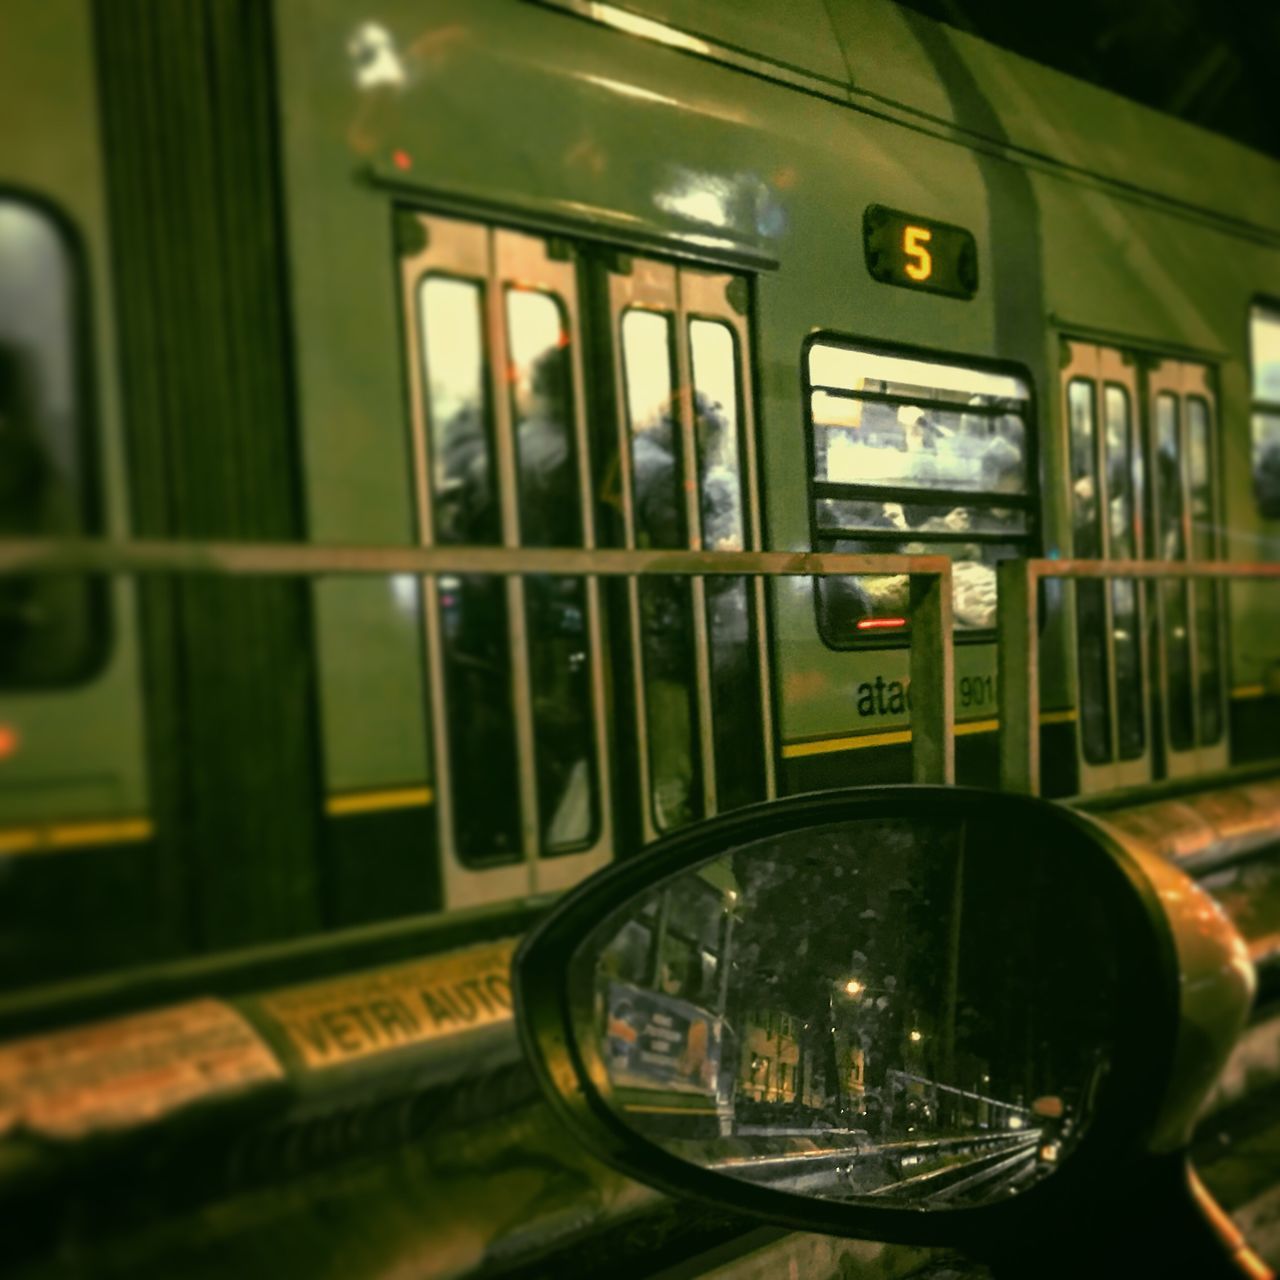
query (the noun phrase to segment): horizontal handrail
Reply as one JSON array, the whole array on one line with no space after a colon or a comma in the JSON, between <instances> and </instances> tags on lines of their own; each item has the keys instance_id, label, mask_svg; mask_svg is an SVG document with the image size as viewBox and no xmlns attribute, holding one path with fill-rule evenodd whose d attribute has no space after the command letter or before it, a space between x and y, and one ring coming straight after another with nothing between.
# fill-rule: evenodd
<instances>
[{"instance_id":1,"label":"horizontal handrail","mask_svg":"<svg viewBox=\"0 0 1280 1280\"><path fill-rule=\"evenodd\" d=\"M998 615L997 620L1000 783L1004 790L1035 794L1040 791L1039 585L1044 579L1095 580L1135 580L1280 581L1280 562L1053 559L1006 560L997 564Z\"/></svg>"},{"instance_id":2,"label":"horizontal handrail","mask_svg":"<svg viewBox=\"0 0 1280 1280\"><path fill-rule=\"evenodd\" d=\"M797 576L862 575L907 577L911 583L910 673L914 694L913 777L917 782L954 782L954 660L952 626L952 563L949 557L806 552L711 551L445 546L421 547L218 541L47 539L0 539L0 576L46 576L62 573L131 574L174 574L309 578L341 576L478 574L610 577L663 576Z\"/></svg>"},{"instance_id":3,"label":"horizontal handrail","mask_svg":"<svg viewBox=\"0 0 1280 1280\"><path fill-rule=\"evenodd\" d=\"M0 539L0 576L43 576L60 573L185 573L189 574L306 577L397 574L472 574L590 576L685 575L780 576L861 575L951 578L949 557L811 552L704 551L644 549L522 548L440 545L427 547L204 541L63 539Z\"/></svg>"},{"instance_id":4,"label":"horizontal handrail","mask_svg":"<svg viewBox=\"0 0 1280 1280\"><path fill-rule=\"evenodd\" d=\"M1080 579L1136 578L1141 579L1280 579L1280 562L1110 560L1065 559L1038 559L1008 562L1022 567L1034 580L1053 577Z\"/></svg>"}]
</instances>

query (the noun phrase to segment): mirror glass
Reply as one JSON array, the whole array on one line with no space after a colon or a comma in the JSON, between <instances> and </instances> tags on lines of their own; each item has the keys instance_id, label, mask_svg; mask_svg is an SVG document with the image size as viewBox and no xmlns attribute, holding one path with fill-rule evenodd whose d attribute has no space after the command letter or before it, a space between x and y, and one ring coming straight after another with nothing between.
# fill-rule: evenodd
<instances>
[{"instance_id":1,"label":"mirror glass","mask_svg":"<svg viewBox=\"0 0 1280 1280\"><path fill-rule=\"evenodd\" d=\"M768 1187L816 1197L928 1207L968 1206L1018 1194L1055 1172L1084 1134L1105 1083L1118 1025L1120 960L1110 896L1031 832L952 818L941 820L868 819L795 831L747 843L642 893L603 922L576 951L571 973L582 1053L604 1101L626 1125L684 1161Z\"/></svg>"}]
</instances>

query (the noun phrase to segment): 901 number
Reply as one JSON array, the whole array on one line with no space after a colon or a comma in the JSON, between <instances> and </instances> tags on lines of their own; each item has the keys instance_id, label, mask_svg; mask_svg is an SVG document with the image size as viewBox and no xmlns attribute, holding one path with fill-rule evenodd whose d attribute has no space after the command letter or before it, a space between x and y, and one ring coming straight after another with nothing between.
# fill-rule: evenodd
<instances>
[{"instance_id":1,"label":"901 number","mask_svg":"<svg viewBox=\"0 0 1280 1280\"><path fill-rule=\"evenodd\" d=\"M981 707L995 704L994 684L992 675L962 677L959 682L960 703L964 707Z\"/></svg>"}]
</instances>

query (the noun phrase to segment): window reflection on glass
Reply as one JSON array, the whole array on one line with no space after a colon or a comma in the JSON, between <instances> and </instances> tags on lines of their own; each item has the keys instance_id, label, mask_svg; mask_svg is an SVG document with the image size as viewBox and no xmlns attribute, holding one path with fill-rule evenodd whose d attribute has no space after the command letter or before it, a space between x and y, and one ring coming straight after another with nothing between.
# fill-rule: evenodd
<instances>
[{"instance_id":1,"label":"window reflection on glass","mask_svg":"<svg viewBox=\"0 0 1280 1280\"><path fill-rule=\"evenodd\" d=\"M688 581L673 577L642 577L639 584L651 800L654 821L659 830L672 829L703 815L696 750L695 667L692 641L690 588ZM631 459L635 542L637 547L678 549L687 546L681 446L673 391L673 329L670 315L631 308L622 316L621 333Z\"/></svg>"},{"instance_id":2,"label":"window reflection on glass","mask_svg":"<svg viewBox=\"0 0 1280 1280\"><path fill-rule=\"evenodd\" d=\"M17 199L0 196L0 537L73 536L89 531L90 492L85 440L87 405L82 402L77 339L78 291L70 252L58 228L46 214ZM7 578L0 582L0 687L15 688L66 683L84 679L104 655L105 638L103 582L66 576L33 579Z\"/></svg>"},{"instance_id":3,"label":"window reflection on glass","mask_svg":"<svg viewBox=\"0 0 1280 1280\"><path fill-rule=\"evenodd\" d=\"M461 862L470 866L514 862L522 858L506 591L502 579L474 574L440 578L439 602L455 845ZM492 458L492 432L485 383L482 286L473 281L431 275L422 282L418 294L430 434L430 469L435 532L438 542L496 544L501 542L501 523Z\"/></svg>"},{"instance_id":4,"label":"window reflection on glass","mask_svg":"<svg viewBox=\"0 0 1280 1280\"><path fill-rule=\"evenodd\" d=\"M763 796L763 749L757 664L752 659L751 587L748 578L713 577L705 578L718 805L722 810L749 803ZM738 355L733 333L725 323L693 319L689 324L703 547L712 550L743 550L746 545L744 503L745 475L741 456Z\"/></svg>"},{"instance_id":5,"label":"window reflection on glass","mask_svg":"<svg viewBox=\"0 0 1280 1280\"><path fill-rule=\"evenodd\" d=\"M694 320L689 326L695 396L695 417L703 548L711 550L742 550L745 546L745 521L742 498L742 472L740 456L736 350L732 332L725 323Z\"/></svg>"},{"instance_id":6,"label":"window reflection on glass","mask_svg":"<svg viewBox=\"0 0 1280 1280\"><path fill-rule=\"evenodd\" d=\"M818 579L818 597L830 642L846 643L885 631L894 632L902 627L880 627L883 622L905 622L910 612L910 585L908 575L861 575L845 577L828 576ZM1002 560L1015 558L1023 553L1019 547L1004 543L981 543L948 547L952 559L954 627L959 633L994 629L997 618L996 565ZM852 538L835 538L823 547L835 553L924 555L936 553L938 549L917 541L886 542Z\"/></svg>"},{"instance_id":7,"label":"window reflection on glass","mask_svg":"<svg viewBox=\"0 0 1280 1280\"><path fill-rule=\"evenodd\" d=\"M1252 382L1253 398L1280 404L1280 310L1256 305L1251 311L1250 320Z\"/></svg>"},{"instance_id":8,"label":"window reflection on glass","mask_svg":"<svg viewBox=\"0 0 1280 1280\"><path fill-rule=\"evenodd\" d=\"M1079 684L1079 716L1081 748L1086 761L1097 765L1111 760L1111 711L1107 669L1106 638L1106 585L1100 581L1083 580L1075 582ZM1090 379L1074 379L1066 389L1069 416L1074 554L1077 558L1094 559L1103 555L1102 521L1098 472L1096 386Z\"/></svg>"},{"instance_id":9,"label":"window reflection on glass","mask_svg":"<svg viewBox=\"0 0 1280 1280\"><path fill-rule=\"evenodd\" d=\"M1200 718L1199 733L1201 745L1211 745L1221 737L1223 730L1223 693L1219 622L1224 602L1224 588L1206 581L1193 584L1196 621L1196 653L1198 673ZM1213 497L1212 440L1208 404L1200 397L1191 397L1186 404L1188 432L1188 485L1190 506L1192 555L1196 560L1211 560L1217 557L1217 531Z\"/></svg>"},{"instance_id":10,"label":"window reflection on glass","mask_svg":"<svg viewBox=\"0 0 1280 1280\"><path fill-rule=\"evenodd\" d=\"M1268 519L1280 519L1280 412L1255 412L1252 418L1252 457L1255 495L1260 513Z\"/></svg>"},{"instance_id":11,"label":"window reflection on glass","mask_svg":"<svg viewBox=\"0 0 1280 1280\"><path fill-rule=\"evenodd\" d=\"M1022 420L1014 415L942 410L917 405L841 399L829 393L816 391L812 397L816 478L830 482L893 487L901 486L998 493L1022 493L1026 491L1025 429Z\"/></svg>"},{"instance_id":12,"label":"window reflection on glass","mask_svg":"<svg viewBox=\"0 0 1280 1280\"><path fill-rule=\"evenodd\" d=\"M516 436L521 544L525 546L556 547L582 546L583 538L581 492L574 427L569 337L559 301L544 293L526 290L506 291L507 331L511 363L509 382Z\"/></svg>"},{"instance_id":13,"label":"window reflection on glass","mask_svg":"<svg viewBox=\"0 0 1280 1280\"><path fill-rule=\"evenodd\" d=\"M506 591L504 580L490 575L441 576L439 594L455 847L465 865L481 866L518 861L522 858Z\"/></svg>"},{"instance_id":14,"label":"window reflection on glass","mask_svg":"<svg viewBox=\"0 0 1280 1280\"><path fill-rule=\"evenodd\" d=\"M583 579L537 575L524 580L541 842L544 852L564 852L589 842L595 827L596 800L586 594ZM508 379L516 447L520 539L523 546L582 546L584 537L579 460L574 425L570 339L560 301L542 292L509 289L506 294L507 339L511 362Z\"/></svg>"},{"instance_id":15,"label":"window reflection on glass","mask_svg":"<svg viewBox=\"0 0 1280 1280\"><path fill-rule=\"evenodd\" d=\"M1038 857L1009 863L1007 833L980 821L865 820L805 828L748 842L638 895L600 923L571 960L571 981L590 1003L591 1017L579 1023L582 1050L597 1059L611 1086L601 1099L620 1121L685 1162L802 1195L937 1207L1003 1201L1054 1174L1106 1104L1114 1050L1125 1034L1127 978L1120 944L1125 926L1107 886L1064 843L1037 842ZM638 951L656 907L670 930L662 964L642 978L629 958ZM713 905L720 924L675 928L677 903Z\"/></svg>"},{"instance_id":16,"label":"window reflection on glass","mask_svg":"<svg viewBox=\"0 0 1280 1280\"><path fill-rule=\"evenodd\" d=\"M1113 644L1117 700L1116 719L1120 759L1133 759L1141 756L1145 742L1139 597L1137 583L1129 578L1111 581ZM1128 392L1120 386L1106 385L1104 392L1109 555L1113 559L1137 559L1139 546L1134 469L1134 437Z\"/></svg>"},{"instance_id":17,"label":"window reflection on glass","mask_svg":"<svg viewBox=\"0 0 1280 1280\"><path fill-rule=\"evenodd\" d=\"M1183 465L1179 418L1179 401L1173 393L1163 392L1156 399L1156 445L1157 557L1168 560L1184 560L1187 552L1184 530ZM1177 750L1187 750L1194 745L1191 675L1191 650L1188 589L1186 581L1167 579L1160 583L1164 629L1164 645L1166 658L1168 726L1170 744Z\"/></svg>"},{"instance_id":18,"label":"window reflection on glass","mask_svg":"<svg viewBox=\"0 0 1280 1280\"><path fill-rule=\"evenodd\" d=\"M1252 393L1255 404L1252 422L1252 458L1255 493L1260 513L1270 519L1280 519L1280 310L1256 305L1250 314Z\"/></svg>"},{"instance_id":19,"label":"window reflection on glass","mask_svg":"<svg viewBox=\"0 0 1280 1280\"><path fill-rule=\"evenodd\" d=\"M1019 535L1027 533L1028 523L1026 511L1008 508L960 506L941 508L935 505L895 502L837 499L819 499L815 507L819 530L835 534L848 531L894 531L900 534L939 535L961 537L968 533Z\"/></svg>"},{"instance_id":20,"label":"window reflection on glass","mask_svg":"<svg viewBox=\"0 0 1280 1280\"><path fill-rule=\"evenodd\" d=\"M501 519L496 493L496 475L492 457L492 428L485 385L482 285L474 281L429 275L419 289L430 430L431 483L436 540L446 543L496 545L501 542Z\"/></svg>"},{"instance_id":21,"label":"window reflection on glass","mask_svg":"<svg viewBox=\"0 0 1280 1280\"><path fill-rule=\"evenodd\" d=\"M979 632L995 626L995 562L1030 549L1029 475L1025 421L1029 387L1017 377L819 342L810 346L808 358L814 483L823 487L814 500L820 550L949 555L955 563L954 614L957 632ZM820 580L816 585L821 632L828 643L839 647L904 634L911 620L906 578ZM958 492L973 498L956 502Z\"/></svg>"}]
</instances>

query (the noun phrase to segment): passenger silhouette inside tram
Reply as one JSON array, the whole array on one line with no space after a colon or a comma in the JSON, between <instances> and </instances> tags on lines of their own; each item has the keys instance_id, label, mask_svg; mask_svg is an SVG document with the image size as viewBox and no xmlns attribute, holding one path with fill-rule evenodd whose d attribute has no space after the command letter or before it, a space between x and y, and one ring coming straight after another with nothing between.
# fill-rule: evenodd
<instances>
[{"instance_id":1,"label":"passenger silhouette inside tram","mask_svg":"<svg viewBox=\"0 0 1280 1280\"><path fill-rule=\"evenodd\" d=\"M586 602L581 578L540 575L525 578L525 600L541 824L546 845L560 849L587 839L592 824L590 695L587 685ZM568 548L583 545L583 522L571 397L571 369L568 349L556 340L530 363L527 384L517 388L516 450L521 545Z\"/></svg>"},{"instance_id":2,"label":"passenger silhouette inside tram","mask_svg":"<svg viewBox=\"0 0 1280 1280\"><path fill-rule=\"evenodd\" d=\"M43 423L37 363L30 352L16 345L0 342L0 536L19 538L74 535L82 529L70 489L45 444L48 424ZM0 681L38 684L65 676L79 665L86 647L92 644L90 595L82 581L65 574L38 578L5 577L0 583Z\"/></svg>"}]
</instances>

